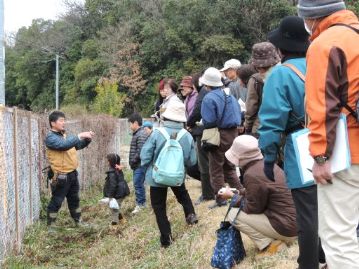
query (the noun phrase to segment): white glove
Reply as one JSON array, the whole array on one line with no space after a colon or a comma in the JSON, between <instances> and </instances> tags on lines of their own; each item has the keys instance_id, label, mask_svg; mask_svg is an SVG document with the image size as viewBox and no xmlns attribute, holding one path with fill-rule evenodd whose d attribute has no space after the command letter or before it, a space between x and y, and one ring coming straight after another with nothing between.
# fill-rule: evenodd
<instances>
[{"instance_id":1,"label":"white glove","mask_svg":"<svg viewBox=\"0 0 359 269\"><path fill-rule=\"evenodd\" d=\"M119 210L119 205L117 201L115 200L117 199L112 198L109 203L109 207L112 209L116 209Z\"/></svg>"},{"instance_id":2,"label":"white glove","mask_svg":"<svg viewBox=\"0 0 359 269\"><path fill-rule=\"evenodd\" d=\"M100 200L99 201L100 204L108 204L110 201L111 200L107 197L104 198Z\"/></svg>"}]
</instances>

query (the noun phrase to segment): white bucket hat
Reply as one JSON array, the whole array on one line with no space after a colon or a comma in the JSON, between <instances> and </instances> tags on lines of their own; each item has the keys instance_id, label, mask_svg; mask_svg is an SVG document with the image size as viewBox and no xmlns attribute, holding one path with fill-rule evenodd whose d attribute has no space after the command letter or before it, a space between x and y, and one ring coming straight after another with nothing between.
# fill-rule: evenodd
<instances>
[{"instance_id":1,"label":"white bucket hat","mask_svg":"<svg viewBox=\"0 0 359 269\"><path fill-rule=\"evenodd\" d=\"M202 85L204 85L214 87L219 87L223 86L223 83L221 79L222 76L219 70L213 67L209 67L200 78L199 81Z\"/></svg>"},{"instance_id":2,"label":"white bucket hat","mask_svg":"<svg viewBox=\"0 0 359 269\"><path fill-rule=\"evenodd\" d=\"M239 60L235 59L231 59L227 61L226 61L223 68L219 71L223 72L229 69L234 69L236 70L240 68L241 66L241 62Z\"/></svg>"},{"instance_id":3,"label":"white bucket hat","mask_svg":"<svg viewBox=\"0 0 359 269\"><path fill-rule=\"evenodd\" d=\"M169 104L165 111L162 115L163 118L173 121L178 122L187 122L186 116L185 113L185 106L182 102L176 101L177 102L173 102L169 103Z\"/></svg>"}]
</instances>

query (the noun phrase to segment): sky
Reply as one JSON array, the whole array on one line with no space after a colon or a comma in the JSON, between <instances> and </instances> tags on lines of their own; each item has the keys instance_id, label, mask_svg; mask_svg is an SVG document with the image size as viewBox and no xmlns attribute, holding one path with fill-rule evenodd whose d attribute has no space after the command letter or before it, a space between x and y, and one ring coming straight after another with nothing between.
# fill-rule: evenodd
<instances>
[{"instance_id":1,"label":"sky","mask_svg":"<svg viewBox=\"0 0 359 269\"><path fill-rule=\"evenodd\" d=\"M5 31L8 33L15 32L23 26L30 26L33 19L39 18L50 19L56 19L58 15L62 13L66 10L62 0L4 0L5 12ZM83 2L83 0L76 0L79 1Z\"/></svg>"}]
</instances>

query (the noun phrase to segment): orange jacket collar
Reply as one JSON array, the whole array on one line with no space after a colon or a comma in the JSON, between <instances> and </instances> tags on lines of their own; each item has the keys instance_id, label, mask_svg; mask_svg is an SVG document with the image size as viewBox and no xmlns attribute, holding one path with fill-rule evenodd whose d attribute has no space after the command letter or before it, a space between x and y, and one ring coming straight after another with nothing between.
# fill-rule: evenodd
<instances>
[{"instance_id":1,"label":"orange jacket collar","mask_svg":"<svg viewBox=\"0 0 359 269\"><path fill-rule=\"evenodd\" d=\"M320 21L313 34L310 38L311 42L312 41L316 38L323 32L333 25L339 23L352 24L356 24L358 23L358 19L356 15L351 11L347 10L344 10L336 12Z\"/></svg>"}]
</instances>

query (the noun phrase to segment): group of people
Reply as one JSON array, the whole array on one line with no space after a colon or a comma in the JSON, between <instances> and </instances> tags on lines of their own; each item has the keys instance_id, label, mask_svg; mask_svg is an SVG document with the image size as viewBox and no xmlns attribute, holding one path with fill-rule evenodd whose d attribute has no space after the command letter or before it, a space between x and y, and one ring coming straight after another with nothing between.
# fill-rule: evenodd
<instances>
[{"instance_id":1,"label":"group of people","mask_svg":"<svg viewBox=\"0 0 359 269\"><path fill-rule=\"evenodd\" d=\"M329 268L359 268L359 246L356 231L359 220L359 120L358 112L359 86L359 21L354 13L347 9L343 0L324 0L318 1L300 0L298 6L298 16L290 16L283 19L278 27L267 35L268 41L254 44L250 63L242 65L238 59L227 60L221 70L210 66L203 73L183 77L178 87L174 79L162 79L159 84L159 97L154 115L159 121L156 128L149 122L144 122L139 114L129 116L130 127L133 133L129 163L132 170L136 201L134 215L146 206L146 192L145 183L150 186L150 200L160 232L160 242L163 247L169 247L173 240L170 224L166 212L167 186L156 182L156 161L169 140L176 140L182 149L183 164L188 173L198 166L202 195L193 203L185 185L185 177L178 186L170 186L178 201L183 207L185 220L190 226L199 222L193 205L213 200L209 210L230 204L231 208L229 215L232 225L249 237L262 254L272 254L284 248L298 237L299 253L298 262L300 269ZM64 115L60 112L53 112L50 116L51 131L46 139L47 153L54 175L53 195L48 208L48 225L53 224L64 197L67 197L71 215L77 223L81 224L81 216L79 208L76 151L85 147L90 143L94 134L90 132L81 133L77 136L66 136L64 129ZM351 158L351 165L349 169L335 174L331 173L331 159L336 138L336 126L341 112L346 115ZM296 157L292 133L309 127L310 152L314 159L313 174L316 182L305 182L301 180L299 163ZM121 177L121 168L119 155L109 155L109 174L113 173ZM113 211L113 225L124 217L117 211ZM103 194L111 199L115 197L112 191ZM60 184L62 176L67 179Z\"/></svg>"}]
</instances>

